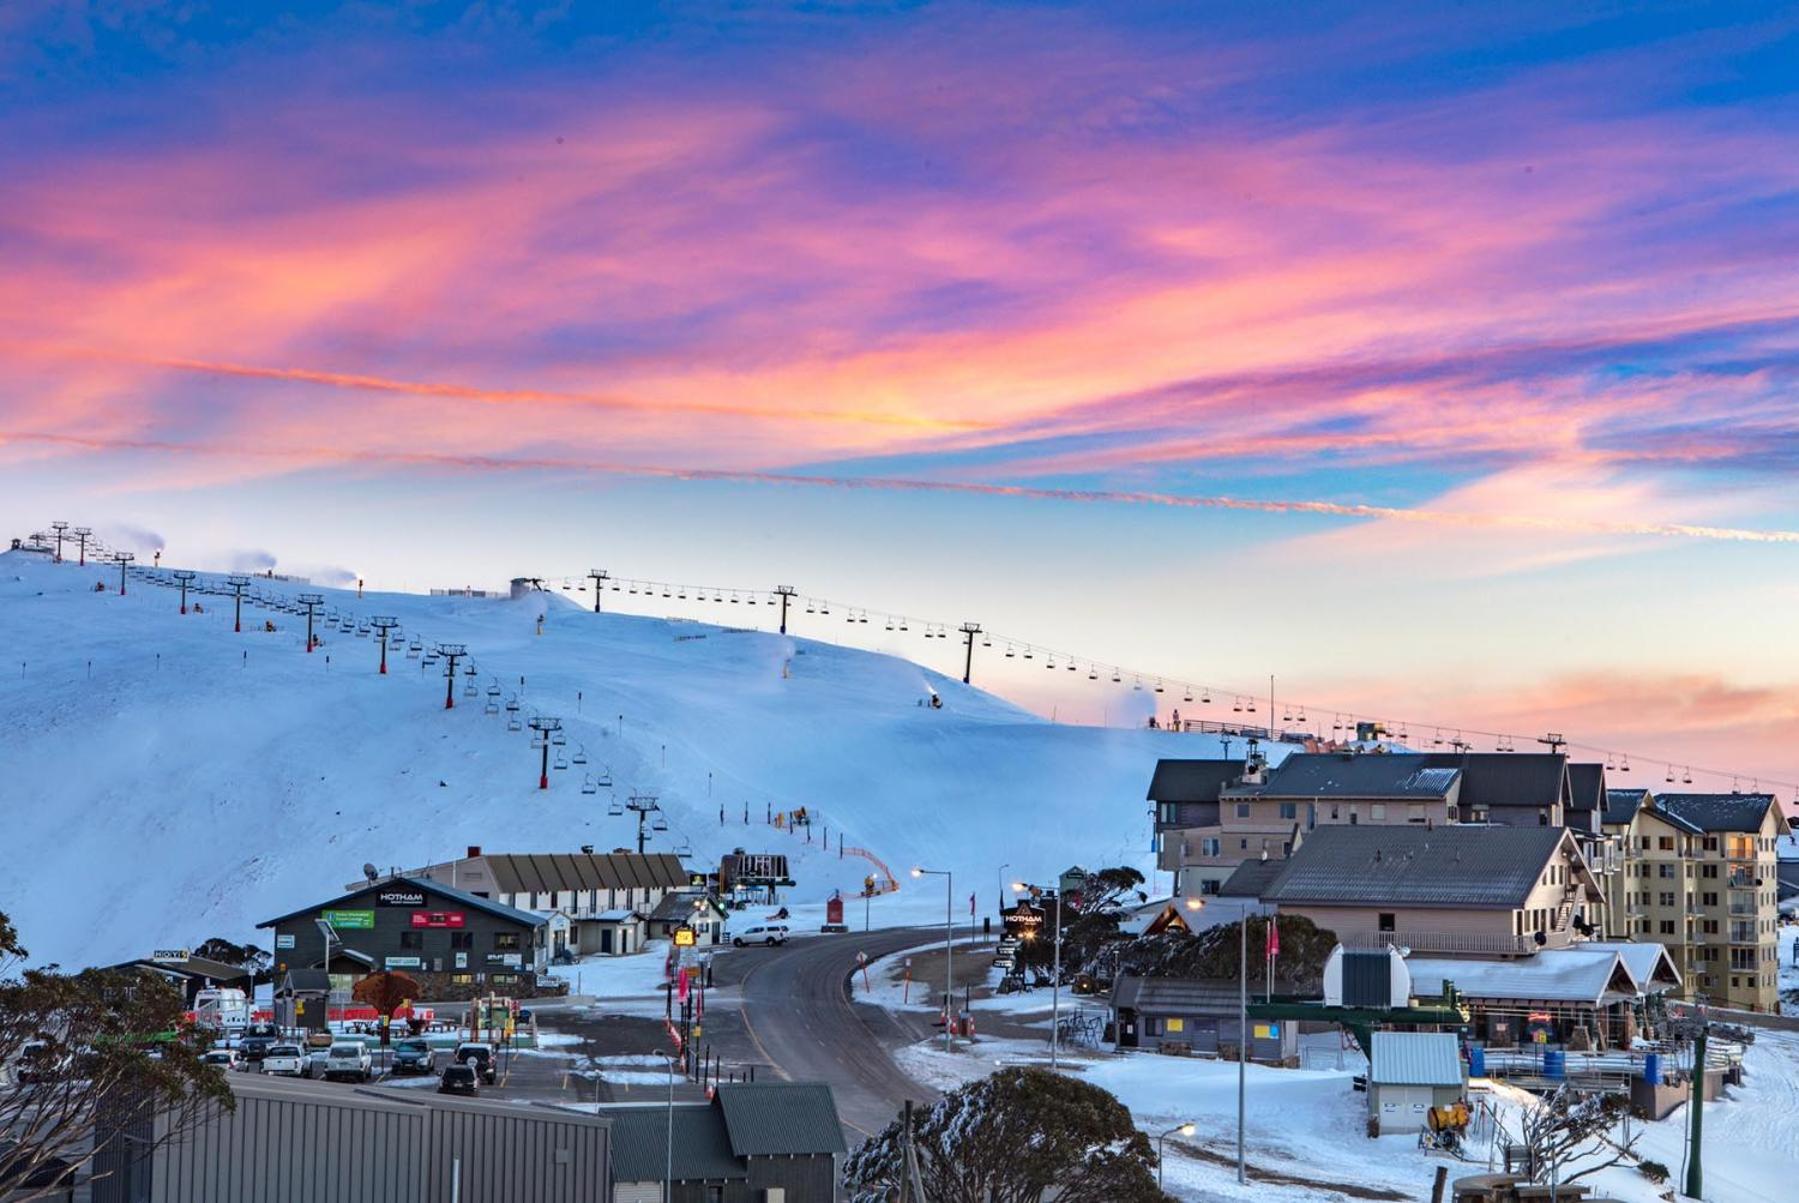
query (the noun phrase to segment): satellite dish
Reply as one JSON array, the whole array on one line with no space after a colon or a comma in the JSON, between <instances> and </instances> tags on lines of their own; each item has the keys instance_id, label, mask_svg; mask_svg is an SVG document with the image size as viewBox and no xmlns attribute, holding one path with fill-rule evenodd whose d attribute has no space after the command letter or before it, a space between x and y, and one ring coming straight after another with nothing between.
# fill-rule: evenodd
<instances>
[{"instance_id":1,"label":"satellite dish","mask_svg":"<svg viewBox=\"0 0 1799 1203\"><path fill-rule=\"evenodd\" d=\"M371 863L365 863L363 867L363 872L367 880L372 883L378 881L381 875L376 866Z\"/></svg>"}]
</instances>

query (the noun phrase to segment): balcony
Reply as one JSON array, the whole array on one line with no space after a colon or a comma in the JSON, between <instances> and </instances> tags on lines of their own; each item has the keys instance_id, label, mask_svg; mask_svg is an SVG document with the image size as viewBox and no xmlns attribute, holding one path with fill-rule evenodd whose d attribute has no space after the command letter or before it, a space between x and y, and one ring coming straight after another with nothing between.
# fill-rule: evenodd
<instances>
[{"instance_id":1,"label":"balcony","mask_svg":"<svg viewBox=\"0 0 1799 1203\"><path fill-rule=\"evenodd\" d=\"M1348 950L1374 950L1391 946L1398 946L1422 953L1506 955L1528 955L1540 950L1532 935L1520 936L1504 933L1462 933L1415 930L1400 931L1370 931L1338 933L1340 943ZM1550 932L1548 944L1540 947L1564 947L1569 941Z\"/></svg>"}]
</instances>

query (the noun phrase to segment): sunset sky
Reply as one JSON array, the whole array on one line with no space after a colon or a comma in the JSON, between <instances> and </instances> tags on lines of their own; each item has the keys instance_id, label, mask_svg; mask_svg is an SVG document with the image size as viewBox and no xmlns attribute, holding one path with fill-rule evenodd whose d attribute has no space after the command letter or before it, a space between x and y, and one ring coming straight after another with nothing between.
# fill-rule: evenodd
<instances>
[{"instance_id":1,"label":"sunset sky","mask_svg":"<svg viewBox=\"0 0 1799 1203\"><path fill-rule=\"evenodd\" d=\"M1799 13L1780 5L691 4L354 3L289 5L10 2L0 16L0 534L26 534L62 517L197 568L261 563L407 589L586 571L807 592L1008 634L1176 679L1281 691L1309 703L1531 736L1549 729L1647 758L1634 783L1659 784L1666 762L1794 782L1799 724ZM990 683L1064 719L1136 721L1144 695L1015 674ZM953 647L870 640L948 669Z\"/></svg>"}]
</instances>

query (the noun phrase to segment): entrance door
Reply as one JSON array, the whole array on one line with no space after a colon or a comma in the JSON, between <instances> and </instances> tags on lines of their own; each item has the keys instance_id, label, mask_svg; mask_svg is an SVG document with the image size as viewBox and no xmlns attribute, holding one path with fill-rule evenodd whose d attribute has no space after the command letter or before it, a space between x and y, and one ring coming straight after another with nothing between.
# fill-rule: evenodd
<instances>
[{"instance_id":1,"label":"entrance door","mask_svg":"<svg viewBox=\"0 0 1799 1203\"><path fill-rule=\"evenodd\" d=\"M613 950L613 929L609 927L601 928L600 937L600 950L602 954L611 954Z\"/></svg>"}]
</instances>

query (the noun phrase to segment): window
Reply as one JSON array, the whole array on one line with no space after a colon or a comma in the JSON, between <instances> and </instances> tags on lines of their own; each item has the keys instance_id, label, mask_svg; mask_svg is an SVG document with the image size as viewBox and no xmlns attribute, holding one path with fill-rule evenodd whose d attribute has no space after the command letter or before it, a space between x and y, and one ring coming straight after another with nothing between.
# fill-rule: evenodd
<instances>
[{"instance_id":1,"label":"window","mask_svg":"<svg viewBox=\"0 0 1799 1203\"><path fill-rule=\"evenodd\" d=\"M1676 896L1674 892L1670 891L1661 891L1658 897L1658 905L1665 907L1674 907Z\"/></svg>"},{"instance_id":2,"label":"window","mask_svg":"<svg viewBox=\"0 0 1799 1203\"><path fill-rule=\"evenodd\" d=\"M1715 892L1706 892L1701 895L1703 905L1709 907L1718 905L1718 894Z\"/></svg>"},{"instance_id":3,"label":"window","mask_svg":"<svg viewBox=\"0 0 1799 1203\"><path fill-rule=\"evenodd\" d=\"M1235 807L1235 811L1236 817L1246 819L1250 817L1251 813L1251 807L1249 803L1245 802L1238 802Z\"/></svg>"},{"instance_id":4,"label":"window","mask_svg":"<svg viewBox=\"0 0 1799 1203\"><path fill-rule=\"evenodd\" d=\"M496 984L511 984L518 982L518 975L509 973L496 973L491 976L491 981Z\"/></svg>"},{"instance_id":5,"label":"window","mask_svg":"<svg viewBox=\"0 0 1799 1203\"><path fill-rule=\"evenodd\" d=\"M504 951L521 949L521 940L518 932L496 932L494 936L494 949Z\"/></svg>"},{"instance_id":6,"label":"window","mask_svg":"<svg viewBox=\"0 0 1799 1203\"><path fill-rule=\"evenodd\" d=\"M407 930L400 933L400 946L405 949L423 949L424 943L422 931Z\"/></svg>"},{"instance_id":7,"label":"window","mask_svg":"<svg viewBox=\"0 0 1799 1203\"><path fill-rule=\"evenodd\" d=\"M717 1184L706 1185L706 1203L724 1203L724 1186Z\"/></svg>"},{"instance_id":8,"label":"window","mask_svg":"<svg viewBox=\"0 0 1799 1203\"><path fill-rule=\"evenodd\" d=\"M1674 839L1670 836L1660 836L1657 841L1657 847L1663 851L1674 851Z\"/></svg>"},{"instance_id":9,"label":"window","mask_svg":"<svg viewBox=\"0 0 1799 1203\"><path fill-rule=\"evenodd\" d=\"M1407 813L1407 820L1411 823L1421 823L1427 821L1426 809L1423 803L1408 804Z\"/></svg>"},{"instance_id":10,"label":"window","mask_svg":"<svg viewBox=\"0 0 1799 1203\"><path fill-rule=\"evenodd\" d=\"M1289 820L1296 819L1297 815L1296 803L1287 802L1279 803L1279 814L1280 818Z\"/></svg>"},{"instance_id":11,"label":"window","mask_svg":"<svg viewBox=\"0 0 1799 1203\"><path fill-rule=\"evenodd\" d=\"M1221 840L1214 837L1209 837L1201 840L1201 855L1209 857L1218 857L1221 853Z\"/></svg>"},{"instance_id":12,"label":"window","mask_svg":"<svg viewBox=\"0 0 1799 1203\"><path fill-rule=\"evenodd\" d=\"M1386 811L1385 803L1372 803L1370 806L1370 817L1372 821L1380 821L1384 820Z\"/></svg>"},{"instance_id":13,"label":"window","mask_svg":"<svg viewBox=\"0 0 1799 1203\"><path fill-rule=\"evenodd\" d=\"M1166 1031L1169 1033L1178 1033L1184 1031L1184 1019L1179 1017L1170 1017L1166 1022Z\"/></svg>"},{"instance_id":14,"label":"window","mask_svg":"<svg viewBox=\"0 0 1799 1203\"><path fill-rule=\"evenodd\" d=\"M1678 866L1672 863L1662 863L1657 866L1658 872L1658 876L1664 879L1668 879L1677 876Z\"/></svg>"},{"instance_id":15,"label":"window","mask_svg":"<svg viewBox=\"0 0 1799 1203\"><path fill-rule=\"evenodd\" d=\"M1709 864L1700 866L1700 874L1702 878L1716 879L1719 875L1718 870L1718 866L1714 864Z\"/></svg>"},{"instance_id":16,"label":"window","mask_svg":"<svg viewBox=\"0 0 1799 1203\"><path fill-rule=\"evenodd\" d=\"M1661 920L1659 929L1661 934L1666 935L1673 935L1675 932L1675 923L1670 920Z\"/></svg>"},{"instance_id":17,"label":"window","mask_svg":"<svg viewBox=\"0 0 1799 1203\"><path fill-rule=\"evenodd\" d=\"M1383 913L1378 914L1378 930L1382 932L1394 932L1396 928L1396 913Z\"/></svg>"},{"instance_id":18,"label":"window","mask_svg":"<svg viewBox=\"0 0 1799 1203\"><path fill-rule=\"evenodd\" d=\"M464 931L455 931L450 934L450 947L455 950L471 950L474 946L473 932Z\"/></svg>"},{"instance_id":19,"label":"window","mask_svg":"<svg viewBox=\"0 0 1799 1203\"><path fill-rule=\"evenodd\" d=\"M1246 838L1239 838L1239 851L1246 851L1248 846Z\"/></svg>"},{"instance_id":20,"label":"window","mask_svg":"<svg viewBox=\"0 0 1799 1203\"><path fill-rule=\"evenodd\" d=\"M456 973L451 975L450 980L453 984L462 985L466 985L473 984L474 979L474 975L467 973Z\"/></svg>"}]
</instances>

